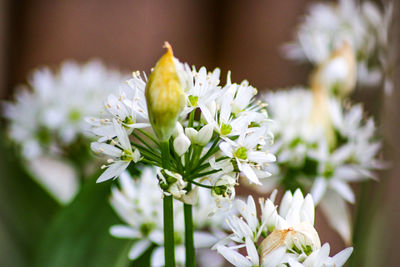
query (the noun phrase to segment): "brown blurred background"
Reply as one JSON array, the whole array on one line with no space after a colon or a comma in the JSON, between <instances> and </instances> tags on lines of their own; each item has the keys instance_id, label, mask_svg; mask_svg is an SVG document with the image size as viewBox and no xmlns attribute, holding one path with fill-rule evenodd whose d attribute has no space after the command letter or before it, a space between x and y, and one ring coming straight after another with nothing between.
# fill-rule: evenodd
<instances>
[{"instance_id":1,"label":"brown blurred background","mask_svg":"<svg viewBox=\"0 0 400 267\"><path fill-rule=\"evenodd\" d=\"M49 0L21 1L0 0L0 99L10 98L14 85L25 81L30 70L41 65L55 66L65 59L71 58L80 61L85 61L92 58L100 58L109 64L129 71L140 70L148 71L162 52L162 43L167 40L173 45L176 56L185 62L210 69L220 66L224 77L228 69L232 71L232 80L239 81L245 78L260 89L269 88L275 89L300 84L306 84L310 66L296 64L283 58L280 48L283 43L291 40L297 23L311 1L306 0L264 1L232 1L226 0L214 1L210 0L198 1L178 0L170 1L154 0L150 1L140 0L133 1L79 0L59 1ZM400 73L396 67L394 77L397 77L394 94L390 97L382 97L382 90L358 91L354 98L364 102L380 120L386 141L386 157L390 159L392 166L391 170L382 174L382 182L370 184L364 191L364 218L372 223L374 229L364 229L361 234L368 236L363 247L371 257L368 266L397 266L397 251L399 247L400 229L397 225L400 221L400 195L398 191L400 187L400 170L399 131L400 109L399 105ZM339 237L327 227L323 218L320 215L317 219L317 227L321 233L321 242L331 242L333 253L345 247ZM393 47L398 48L400 34L399 27L393 27L392 37L396 43ZM398 25L399 14L395 18ZM398 5L395 9L398 14Z\"/></svg>"}]
</instances>

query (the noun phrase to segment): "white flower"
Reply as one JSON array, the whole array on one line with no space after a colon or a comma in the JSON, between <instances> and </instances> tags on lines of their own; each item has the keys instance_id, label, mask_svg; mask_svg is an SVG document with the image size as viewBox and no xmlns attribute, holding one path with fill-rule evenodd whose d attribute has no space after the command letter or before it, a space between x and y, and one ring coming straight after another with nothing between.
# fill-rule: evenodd
<instances>
[{"instance_id":1,"label":"white flower","mask_svg":"<svg viewBox=\"0 0 400 267\"><path fill-rule=\"evenodd\" d=\"M102 109L102 101L124 81L124 75L117 71L106 68L101 62L94 60L82 65L72 61L63 62L58 69L54 71L46 67L33 71L29 77L27 85L22 85L17 88L13 102L3 102L4 115L8 120L7 130L9 136L21 149L21 153L38 182L57 200L62 203L69 202L79 188L77 180L84 177L78 177L79 169L86 170L88 165L93 163L93 159L89 157L83 159L84 153L78 155L77 151L87 151L86 143L90 140L89 127L83 118L98 115ZM46 169L50 165L51 173L65 173L61 177L48 175ZM50 164L37 164L42 160Z\"/></svg>"},{"instance_id":2,"label":"white flower","mask_svg":"<svg viewBox=\"0 0 400 267\"><path fill-rule=\"evenodd\" d=\"M274 155L265 150L266 145L265 138L267 130L265 126L260 128L251 128L246 131L243 131L235 141L228 139L220 144L220 148L225 155L235 160L238 168L252 183L261 184L259 178L268 177L270 174L265 169L268 163L274 162L276 160Z\"/></svg>"},{"instance_id":3,"label":"white flower","mask_svg":"<svg viewBox=\"0 0 400 267\"><path fill-rule=\"evenodd\" d=\"M112 122L114 119L121 124L129 134L133 129L149 127L147 108L144 93L146 82L146 76L143 80L139 72L133 72L133 78L129 79L126 83L119 86L119 95L110 94L107 98L104 104L105 115L104 113L101 118L92 117L88 117L87 121L92 127L92 132L99 137L99 142L103 142L107 140L110 140L116 136L115 128Z\"/></svg>"},{"instance_id":4,"label":"white flower","mask_svg":"<svg viewBox=\"0 0 400 267\"><path fill-rule=\"evenodd\" d=\"M155 168L148 167L143 169L142 174L138 179L134 179L126 172L122 173L119 180L121 188L113 187L110 201L114 209L121 218L127 224L115 225L110 228L110 232L113 236L121 238L131 239L135 241L127 256L132 260L137 258L145 252L152 244L156 246L151 257L151 266L164 266L164 261L163 220L162 197L163 193L158 186L157 173ZM193 211L195 218L195 229L204 229L211 226L215 229L221 229L221 219L216 217L209 216L210 208L210 204L213 201L208 191L204 191L208 194L199 193L200 201L194 207ZM179 266L183 266L185 261L184 246L183 242L184 238L183 207L181 203L174 201L174 229L177 242L181 242L175 245L176 261ZM203 231L195 231L194 237L196 249L205 248L209 247L216 242L216 234Z\"/></svg>"},{"instance_id":5,"label":"white flower","mask_svg":"<svg viewBox=\"0 0 400 267\"><path fill-rule=\"evenodd\" d=\"M354 203L354 194L348 183L376 178L373 171L382 168L383 164L377 159L381 143L375 139L376 130L372 119L364 120L362 107L358 105L351 107L346 107L337 99L331 98L328 103L328 119L333 129L333 146L328 145L330 141L324 132L321 125L313 123L310 118L312 117L314 101L312 92L301 89L294 89L267 94L266 98L269 103L269 111L275 122L271 129L275 136L275 143L270 152L277 154L279 170L275 171L274 176L279 179L275 181L289 188L300 187L310 191L316 203L321 203L321 208L326 215L333 219L328 221L341 235L346 242L350 242L351 228L348 208L345 203L340 204L344 200L350 203ZM341 201L338 205L346 210L336 214L332 213L332 207L337 203L326 203L332 201ZM265 180L266 184L273 180Z\"/></svg>"},{"instance_id":6,"label":"white flower","mask_svg":"<svg viewBox=\"0 0 400 267\"><path fill-rule=\"evenodd\" d=\"M102 182L117 177L127 168L131 161L137 162L140 158L140 152L136 149L132 150L128 135L121 125L114 119L113 120L114 130L116 134L117 138L112 140L113 145L105 143L93 142L91 145L92 150L95 152L104 154L111 157L108 161L110 164L104 167L108 169L106 169L98 179L97 182Z\"/></svg>"},{"instance_id":7,"label":"white flower","mask_svg":"<svg viewBox=\"0 0 400 267\"><path fill-rule=\"evenodd\" d=\"M280 204L279 213L273 203L277 192L273 192L270 198L265 201L260 200L262 214L261 219L257 217L256 207L253 198L249 195L247 203L237 200L234 205L242 217L231 215L228 220L228 224L232 232L230 236L219 241L214 247L222 256L235 266L266 266L270 267L293 266L311 266L315 267L332 266L342 266L347 260L353 249L347 248L333 257L329 257L329 245L325 244L322 248L318 234L313 226L314 222L314 205L311 195L307 195L305 199L299 189L292 195L288 190L285 194ZM246 256L241 255L237 250L244 247L246 248ZM258 247L260 237L265 237ZM236 244L232 245L232 241Z\"/></svg>"},{"instance_id":8,"label":"white flower","mask_svg":"<svg viewBox=\"0 0 400 267\"><path fill-rule=\"evenodd\" d=\"M176 198L179 199L183 197L186 193L185 187L187 186L187 182L185 182L180 174L171 172L171 171L164 169L158 168L157 171L157 177L159 178L160 182L160 187L164 190L164 194L167 195L171 195Z\"/></svg>"},{"instance_id":9,"label":"white flower","mask_svg":"<svg viewBox=\"0 0 400 267\"><path fill-rule=\"evenodd\" d=\"M192 203L196 197L196 188L189 192L184 189L188 183L210 189L218 207L230 206L229 201L235 197L234 186L238 184L238 177L241 172L253 183L260 184L259 179L270 175L267 169L269 163L275 161L275 156L268 151L273 138L269 128L270 121L265 108L266 104L255 100L257 90L246 81L237 84L231 82L229 73L225 87L219 84L220 69L216 69L210 74L203 66L198 72L174 58L169 63L173 63L176 70L171 81L179 87L171 91L166 86L163 90L159 85L164 83L161 73L166 65L158 65L149 80L140 78L139 74L135 74L128 87L120 89L120 96L109 95L105 104L106 113L100 118L90 118L89 121L92 125L92 132L99 137L96 146L103 146L112 151L112 156L116 158L122 147L116 143L117 135L133 136L130 146L133 152L138 151L143 162L162 168L164 173L159 174L160 186L165 192L186 203ZM114 165L100 180L115 177L128 165L130 161L117 161L120 166ZM172 57L172 48L167 44L168 52L163 57L164 59ZM144 94L146 88L146 96L150 113L145 109ZM171 145L167 151L161 142L168 141ZM180 98L172 107L169 99ZM167 107L159 110L155 108L166 103ZM150 115L152 128L147 128Z\"/></svg>"},{"instance_id":10,"label":"white flower","mask_svg":"<svg viewBox=\"0 0 400 267\"><path fill-rule=\"evenodd\" d=\"M384 10L380 10L374 3L367 1L360 4L354 0L341 0L336 3L316 3L310 6L309 11L298 28L295 41L285 46L286 53L289 58L303 61L307 60L313 63L319 64L327 60L334 50L338 49L346 41L353 49L357 55L358 75L358 80L367 85L375 85L381 81L383 74L387 68L386 56L389 29L392 11L392 6L388 6Z\"/></svg>"},{"instance_id":11,"label":"white flower","mask_svg":"<svg viewBox=\"0 0 400 267\"><path fill-rule=\"evenodd\" d=\"M46 67L33 72L29 79L29 86L20 86L15 96L15 103L9 102L4 103L4 115L9 121L9 136L22 147L23 155L27 158L33 158L40 155L59 156L64 146L70 145L80 137L87 136L88 127L84 120L85 116L94 116L101 112L103 99L109 94L114 91L123 80L123 75L115 71L109 70L98 61L91 61L84 65L79 65L71 61L67 61L61 65L59 71L53 72Z\"/></svg>"}]
</instances>

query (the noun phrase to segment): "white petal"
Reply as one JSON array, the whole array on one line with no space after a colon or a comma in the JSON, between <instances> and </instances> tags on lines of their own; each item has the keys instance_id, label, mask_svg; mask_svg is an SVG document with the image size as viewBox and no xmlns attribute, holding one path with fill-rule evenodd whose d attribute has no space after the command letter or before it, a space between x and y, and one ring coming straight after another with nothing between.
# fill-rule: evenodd
<instances>
[{"instance_id":1,"label":"white petal","mask_svg":"<svg viewBox=\"0 0 400 267\"><path fill-rule=\"evenodd\" d=\"M113 123L115 131L119 141L124 149L131 151L131 145L127 133L123 127L116 121L118 120L113 119Z\"/></svg>"},{"instance_id":2,"label":"white petal","mask_svg":"<svg viewBox=\"0 0 400 267\"><path fill-rule=\"evenodd\" d=\"M219 245L218 247L217 245L217 251L228 261L235 266L242 267L250 267L254 265L249 261L249 260L239 253L232 249L228 248L224 246Z\"/></svg>"},{"instance_id":3,"label":"white petal","mask_svg":"<svg viewBox=\"0 0 400 267\"><path fill-rule=\"evenodd\" d=\"M324 197L321 201L320 204L323 212L327 218L328 222L334 230L335 230L339 233L346 244L351 244L351 222L350 213L347 206L345 201L335 192L331 190L328 190Z\"/></svg>"},{"instance_id":4,"label":"white petal","mask_svg":"<svg viewBox=\"0 0 400 267\"><path fill-rule=\"evenodd\" d=\"M161 247L157 247L153 252L151 256L151 266L154 267L163 267L165 262L164 252L164 248L162 245Z\"/></svg>"},{"instance_id":5,"label":"white petal","mask_svg":"<svg viewBox=\"0 0 400 267\"><path fill-rule=\"evenodd\" d=\"M222 151L225 155L229 157L233 157L233 150L231 145L227 142L222 142L219 146Z\"/></svg>"},{"instance_id":6,"label":"white petal","mask_svg":"<svg viewBox=\"0 0 400 267\"><path fill-rule=\"evenodd\" d=\"M256 248L253 242L250 238L246 238L246 247L247 253L251 260L254 265L259 265L259 256Z\"/></svg>"},{"instance_id":7,"label":"white petal","mask_svg":"<svg viewBox=\"0 0 400 267\"><path fill-rule=\"evenodd\" d=\"M92 142L91 144L91 148L94 152L98 153L102 153L113 157L120 157L121 155L121 150L112 145L111 145L104 143Z\"/></svg>"},{"instance_id":8,"label":"white petal","mask_svg":"<svg viewBox=\"0 0 400 267\"><path fill-rule=\"evenodd\" d=\"M351 203L354 204L355 200L355 197L353 192L351 188L347 183L337 180L333 180L330 182L330 186L339 194L346 200Z\"/></svg>"},{"instance_id":9,"label":"white petal","mask_svg":"<svg viewBox=\"0 0 400 267\"><path fill-rule=\"evenodd\" d=\"M313 200L311 195L309 193L305 198L303 204L301 208L301 221L306 221L314 225L315 209Z\"/></svg>"},{"instance_id":10,"label":"white petal","mask_svg":"<svg viewBox=\"0 0 400 267\"><path fill-rule=\"evenodd\" d=\"M353 251L353 247L348 247L350 248L347 248L338 253L333 257L333 261L334 261L336 265L334 266L339 267L340 267L344 265L352 253Z\"/></svg>"},{"instance_id":11,"label":"white petal","mask_svg":"<svg viewBox=\"0 0 400 267\"><path fill-rule=\"evenodd\" d=\"M261 183L250 165L246 163L244 163L242 164L238 165L239 168L243 173L249 180L249 181L259 185L261 185ZM240 162L238 161L237 161L238 163Z\"/></svg>"},{"instance_id":12,"label":"white petal","mask_svg":"<svg viewBox=\"0 0 400 267\"><path fill-rule=\"evenodd\" d=\"M293 199L292 193L290 191L286 191L283 197L279 206L279 215L283 217L287 217L286 216L288 212Z\"/></svg>"},{"instance_id":13,"label":"white petal","mask_svg":"<svg viewBox=\"0 0 400 267\"><path fill-rule=\"evenodd\" d=\"M275 267L279 265L277 264L280 264L282 259L284 256L286 251L286 247L284 246L274 250L265 256L262 260L263 264L262 263L262 267Z\"/></svg>"},{"instance_id":14,"label":"white petal","mask_svg":"<svg viewBox=\"0 0 400 267\"><path fill-rule=\"evenodd\" d=\"M129 252L129 259L133 260L137 258L141 255L150 247L151 243L149 240L145 239L141 240L140 240L134 243L130 251Z\"/></svg>"},{"instance_id":15,"label":"white petal","mask_svg":"<svg viewBox=\"0 0 400 267\"><path fill-rule=\"evenodd\" d=\"M311 192L312 197L316 204L318 204L321 199L324 195L327 189L327 182L325 178L324 177L320 177L316 179L312 187Z\"/></svg>"},{"instance_id":16,"label":"white petal","mask_svg":"<svg viewBox=\"0 0 400 267\"><path fill-rule=\"evenodd\" d=\"M140 235L140 233L136 230L128 226L124 225L115 225L110 228L110 234L116 237L121 238L125 238L134 239L139 237Z\"/></svg>"},{"instance_id":17,"label":"white petal","mask_svg":"<svg viewBox=\"0 0 400 267\"><path fill-rule=\"evenodd\" d=\"M215 244L218 240L215 236L209 233L205 232L194 232L194 238L195 248L208 248Z\"/></svg>"},{"instance_id":18,"label":"white petal","mask_svg":"<svg viewBox=\"0 0 400 267\"><path fill-rule=\"evenodd\" d=\"M130 162L121 161L117 161L110 165L109 166L101 175L97 180L96 183L98 183L103 182L112 178L117 177L128 167L129 163Z\"/></svg>"}]
</instances>

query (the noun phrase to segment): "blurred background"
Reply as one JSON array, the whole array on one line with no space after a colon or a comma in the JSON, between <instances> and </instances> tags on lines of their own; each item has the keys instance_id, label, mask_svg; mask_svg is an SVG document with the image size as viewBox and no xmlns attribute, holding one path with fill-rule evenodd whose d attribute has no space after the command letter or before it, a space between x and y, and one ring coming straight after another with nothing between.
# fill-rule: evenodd
<instances>
[{"instance_id":1,"label":"blurred background","mask_svg":"<svg viewBox=\"0 0 400 267\"><path fill-rule=\"evenodd\" d=\"M56 66L66 59L74 59L82 63L93 58L99 58L109 65L127 71L143 70L148 71L163 52L161 48L164 41L168 41L173 45L176 56L184 62L198 66L206 66L209 70L220 66L223 78L230 69L234 81L245 79L260 90L273 90L307 83L311 67L305 64L300 65L286 60L281 52L281 46L292 39L295 27L311 2L306 0L267 1L213 1L209 0L197 1L178 0L168 1L128 1L84 0L54 1L48 0L20 1L0 0L0 96L2 100L11 98L14 89L17 84L24 83L31 70L42 65ZM400 129L400 80L399 61L397 57L394 71L395 83L394 93L389 97L385 97L380 87L355 91L354 100L363 102L367 111L375 117L385 139L385 158L391 162L391 169L380 174L381 182L369 182L356 189L361 212L354 212L353 220L361 221L355 240L355 256L360 253L368 256L368 261L353 266L396 266L398 262L400 207ZM6 143L2 148L0 166L0 266L29 266L34 253L29 249L40 237L45 224L58 209L57 204L48 199L38 186L27 177L15 179L19 171L8 169L12 160ZM320 214L316 222L322 243L329 241L332 246L332 252L336 253L345 247L339 236L328 227ZM395 1L394 25L391 30L394 39L393 50L400 46L399 3Z\"/></svg>"}]
</instances>

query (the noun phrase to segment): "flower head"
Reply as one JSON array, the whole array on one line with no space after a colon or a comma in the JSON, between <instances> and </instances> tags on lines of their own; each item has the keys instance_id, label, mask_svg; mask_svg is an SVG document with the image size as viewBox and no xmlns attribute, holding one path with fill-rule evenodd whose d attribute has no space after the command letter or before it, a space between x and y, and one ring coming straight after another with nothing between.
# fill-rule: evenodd
<instances>
[{"instance_id":1,"label":"flower head","mask_svg":"<svg viewBox=\"0 0 400 267\"><path fill-rule=\"evenodd\" d=\"M269 109L272 117L276 122L272 129L276 141L271 151L277 155L278 160L277 169L271 179L265 181L265 187L270 182L269 186L279 184L289 189L302 188L312 193L314 200L321 205L323 211L332 218L331 222L333 227L338 231L346 242L350 242L350 217L345 202L354 203L354 194L348 183L375 178L373 171L382 168L383 164L378 159L380 144L376 137L375 126L372 119L363 120L363 111L360 105L349 107L334 97L326 98L324 113L320 120L313 120L315 112L314 108L316 95L303 89L293 89L291 90L268 94L266 98L270 104ZM332 206L342 206L344 210L338 213L333 213ZM325 122L329 125L329 135L326 134ZM320 109L317 114L322 115Z\"/></svg>"},{"instance_id":2,"label":"flower head","mask_svg":"<svg viewBox=\"0 0 400 267\"><path fill-rule=\"evenodd\" d=\"M329 257L329 245L325 244L322 248L318 234L314 227L314 205L311 195L307 195L305 199L299 189L293 194L287 191L284 196L280 204L279 213L274 203L276 191L273 192L270 198L265 201L260 199L261 209L262 213L260 217L257 216L256 206L253 198L249 195L247 203L240 200L235 201L235 208L239 211L241 218L235 215L231 215L228 220L228 224L231 229L232 234L218 242L214 247L223 256L234 266L267 266L271 267L282 266L314 266L318 267L327 266L342 266L346 261L352 252L352 248L345 249L334 257ZM244 256L236 250L240 248L246 248L247 256ZM260 239L263 239L260 244Z\"/></svg>"}]
</instances>

